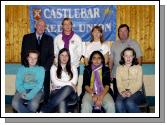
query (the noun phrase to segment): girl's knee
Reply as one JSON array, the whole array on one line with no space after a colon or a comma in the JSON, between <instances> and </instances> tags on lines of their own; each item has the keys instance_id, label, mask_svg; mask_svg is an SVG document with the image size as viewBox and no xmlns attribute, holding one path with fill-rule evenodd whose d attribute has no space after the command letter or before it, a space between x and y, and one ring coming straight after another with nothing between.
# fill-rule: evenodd
<instances>
[{"instance_id":1,"label":"girl's knee","mask_svg":"<svg viewBox=\"0 0 167 125\"><path fill-rule=\"evenodd\" d=\"M134 104L135 102L131 100L127 100L125 104L127 107L131 107L135 105Z\"/></svg>"},{"instance_id":2,"label":"girl's knee","mask_svg":"<svg viewBox=\"0 0 167 125\"><path fill-rule=\"evenodd\" d=\"M35 102L30 102L32 103L28 104L28 107L31 112L36 112L39 106L39 103Z\"/></svg>"},{"instance_id":3,"label":"girl's knee","mask_svg":"<svg viewBox=\"0 0 167 125\"><path fill-rule=\"evenodd\" d=\"M92 112L92 105L88 102L83 102L81 105L81 112L82 112L85 113L83 112L87 113Z\"/></svg>"},{"instance_id":4,"label":"girl's knee","mask_svg":"<svg viewBox=\"0 0 167 125\"><path fill-rule=\"evenodd\" d=\"M111 112L109 113L114 113L115 111L115 103L111 101L110 101L106 102L106 103L104 107L107 113L108 111L108 113Z\"/></svg>"}]
</instances>

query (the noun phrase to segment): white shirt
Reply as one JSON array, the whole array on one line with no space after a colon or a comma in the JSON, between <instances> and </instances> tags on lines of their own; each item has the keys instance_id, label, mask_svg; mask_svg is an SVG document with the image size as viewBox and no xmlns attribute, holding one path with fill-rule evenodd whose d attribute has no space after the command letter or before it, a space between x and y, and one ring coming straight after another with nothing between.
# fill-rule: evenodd
<instances>
[{"instance_id":1,"label":"white shirt","mask_svg":"<svg viewBox=\"0 0 167 125\"><path fill-rule=\"evenodd\" d=\"M62 69L61 79L57 78L57 72L56 74L57 68L55 65L52 65L50 72L51 78L51 82L52 84L51 88L52 86L51 90L57 89L61 89L60 88L67 85L72 86L72 84L76 85L77 84L78 76L78 72L76 67L74 66L71 67L72 73L73 73L73 77L70 81L70 75L69 77L68 73L63 70Z\"/></svg>"},{"instance_id":2,"label":"white shirt","mask_svg":"<svg viewBox=\"0 0 167 125\"><path fill-rule=\"evenodd\" d=\"M37 41L39 36L41 41L41 39L43 34L42 35L38 35L36 32L36 37Z\"/></svg>"},{"instance_id":3,"label":"white shirt","mask_svg":"<svg viewBox=\"0 0 167 125\"><path fill-rule=\"evenodd\" d=\"M80 59L83 54L83 48L82 44L83 44L81 39L78 35L74 33L73 37L70 39L69 44L69 49L71 57L71 64L77 66L75 67L79 67ZM62 34L59 34L59 35L55 37L54 42L54 52L56 60L57 60L58 54L61 49L64 48L64 41L62 39Z\"/></svg>"},{"instance_id":4,"label":"white shirt","mask_svg":"<svg viewBox=\"0 0 167 125\"><path fill-rule=\"evenodd\" d=\"M85 57L89 59L89 58L93 51L100 51L103 55L107 54L107 51L110 55L110 48L106 43L102 43L102 45L100 41L98 42L90 42L87 46L86 48Z\"/></svg>"}]
</instances>

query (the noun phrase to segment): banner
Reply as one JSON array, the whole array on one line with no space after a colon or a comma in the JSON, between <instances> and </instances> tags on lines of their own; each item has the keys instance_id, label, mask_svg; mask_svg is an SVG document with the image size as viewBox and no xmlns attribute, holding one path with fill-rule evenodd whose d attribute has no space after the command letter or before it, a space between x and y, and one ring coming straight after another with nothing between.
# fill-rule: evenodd
<instances>
[{"instance_id":1,"label":"banner","mask_svg":"<svg viewBox=\"0 0 167 125\"><path fill-rule=\"evenodd\" d=\"M102 26L103 30L104 40L107 41L115 41L116 35L116 5L68 5L30 5L30 26L31 32L34 32L34 23L37 19L41 18L45 20L47 25L46 32L52 36L53 38L57 35L62 32L61 25L63 19L67 17L71 18L73 23L73 31L79 35L82 39L84 41L90 41L91 37L91 31L93 26L98 25Z\"/></svg>"}]
</instances>

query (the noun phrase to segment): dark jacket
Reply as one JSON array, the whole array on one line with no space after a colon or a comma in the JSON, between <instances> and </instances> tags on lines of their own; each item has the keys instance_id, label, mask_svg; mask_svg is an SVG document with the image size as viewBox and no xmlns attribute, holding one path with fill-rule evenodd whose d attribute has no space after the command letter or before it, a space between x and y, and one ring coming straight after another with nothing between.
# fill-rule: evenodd
<instances>
[{"instance_id":1,"label":"dark jacket","mask_svg":"<svg viewBox=\"0 0 167 125\"><path fill-rule=\"evenodd\" d=\"M91 78L92 70L90 66L86 66L84 71L83 80L82 90L83 94L85 91L85 87L86 85L90 86ZM102 83L104 87L107 85L110 87L110 72L108 67L104 66L102 68Z\"/></svg>"},{"instance_id":2,"label":"dark jacket","mask_svg":"<svg viewBox=\"0 0 167 125\"><path fill-rule=\"evenodd\" d=\"M50 36L44 33L42 36L41 40L40 41L40 45L38 45L38 43L35 32L33 33L32 33L24 35L22 42L21 57L21 64L24 64L26 59L27 52L30 50L38 50L40 52L39 61L39 65L44 67L46 71L49 71L51 67L51 66L53 63L54 57L54 53L53 38Z\"/></svg>"}]
</instances>

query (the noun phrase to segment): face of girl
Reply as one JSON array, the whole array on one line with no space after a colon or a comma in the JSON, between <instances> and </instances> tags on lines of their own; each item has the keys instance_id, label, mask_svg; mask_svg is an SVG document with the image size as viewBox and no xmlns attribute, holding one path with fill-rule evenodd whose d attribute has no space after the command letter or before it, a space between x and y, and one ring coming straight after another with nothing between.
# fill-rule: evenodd
<instances>
[{"instance_id":1,"label":"face of girl","mask_svg":"<svg viewBox=\"0 0 167 125\"><path fill-rule=\"evenodd\" d=\"M27 58L30 68L32 66L35 66L37 62L38 58L38 54L34 53L29 53L29 56Z\"/></svg>"},{"instance_id":2,"label":"face of girl","mask_svg":"<svg viewBox=\"0 0 167 125\"><path fill-rule=\"evenodd\" d=\"M95 54L92 58L92 63L96 66L101 64L102 62L101 56L99 54Z\"/></svg>"},{"instance_id":3,"label":"face of girl","mask_svg":"<svg viewBox=\"0 0 167 125\"><path fill-rule=\"evenodd\" d=\"M63 30L66 32L71 32L72 30L72 25L70 20L65 20L63 24Z\"/></svg>"},{"instance_id":4,"label":"face of girl","mask_svg":"<svg viewBox=\"0 0 167 125\"><path fill-rule=\"evenodd\" d=\"M133 58L134 58L133 53L132 51L128 50L124 52L124 56L123 57L125 61L125 64L132 64Z\"/></svg>"},{"instance_id":5,"label":"face of girl","mask_svg":"<svg viewBox=\"0 0 167 125\"><path fill-rule=\"evenodd\" d=\"M60 58L61 64L67 64L67 63L69 59L69 57L66 51L65 51L60 54Z\"/></svg>"},{"instance_id":6,"label":"face of girl","mask_svg":"<svg viewBox=\"0 0 167 125\"><path fill-rule=\"evenodd\" d=\"M95 40L96 39L100 39L101 35L102 35L100 31L99 30L95 28L92 33L92 34Z\"/></svg>"}]
</instances>

